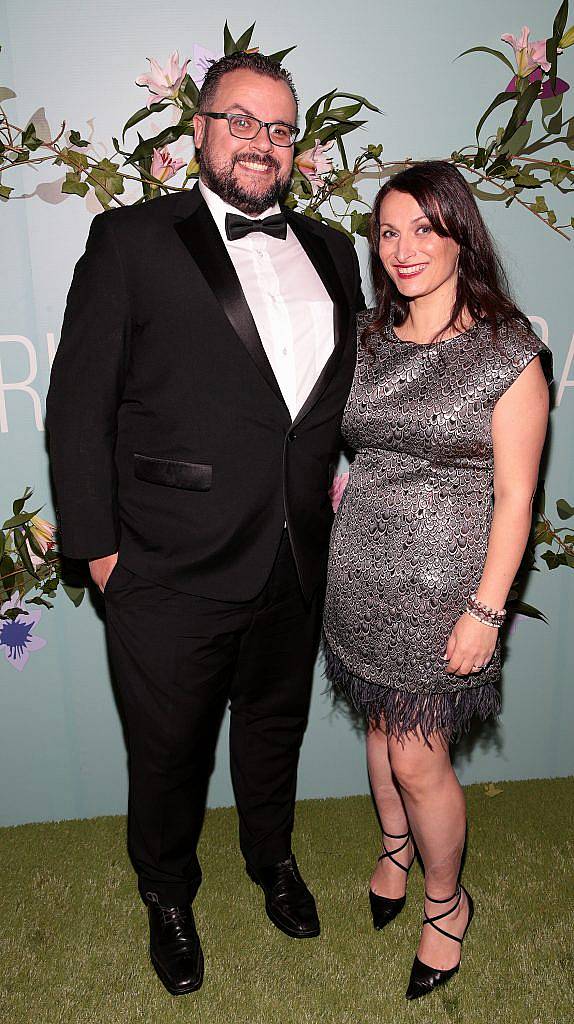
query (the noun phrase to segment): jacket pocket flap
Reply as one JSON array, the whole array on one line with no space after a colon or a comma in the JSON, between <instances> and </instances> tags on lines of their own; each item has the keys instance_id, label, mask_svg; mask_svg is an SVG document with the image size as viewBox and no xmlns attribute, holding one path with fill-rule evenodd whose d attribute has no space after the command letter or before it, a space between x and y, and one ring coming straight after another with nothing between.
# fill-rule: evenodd
<instances>
[{"instance_id":1,"label":"jacket pocket flap","mask_svg":"<svg viewBox=\"0 0 574 1024\"><path fill-rule=\"evenodd\" d=\"M135 474L136 478L151 483L172 487L201 491L206 491L211 488L212 480L212 466L207 464L197 464L179 461L151 457L134 453Z\"/></svg>"}]
</instances>

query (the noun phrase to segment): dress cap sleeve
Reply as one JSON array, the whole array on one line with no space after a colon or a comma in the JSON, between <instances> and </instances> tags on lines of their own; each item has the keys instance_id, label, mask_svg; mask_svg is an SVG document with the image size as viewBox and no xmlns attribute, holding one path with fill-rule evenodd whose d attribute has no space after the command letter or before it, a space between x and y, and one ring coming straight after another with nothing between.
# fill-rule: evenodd
<instances>
[{"instance_id":1,"label":"dress cap sleeve","mask_svg":"<svg viewBox=\"0 0 574 1024\"><path fill-rule=\"evenodd\" d=\"M545 345L534 331L519 323L507 323L500 326L496 340L492 342L496 351L495 359L497 371L494 375L494 392L493 396L495 403L505 393L531 361L538 356L548 385L553 381L553 362L551 350Z\"/></svg>"}]
</instances>

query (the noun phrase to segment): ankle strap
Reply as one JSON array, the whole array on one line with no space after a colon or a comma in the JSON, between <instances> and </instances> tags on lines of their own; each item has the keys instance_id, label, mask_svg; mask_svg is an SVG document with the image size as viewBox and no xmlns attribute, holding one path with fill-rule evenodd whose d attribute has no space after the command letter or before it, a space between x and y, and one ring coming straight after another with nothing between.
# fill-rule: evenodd
<instances>
[{"instance_id":1,"label":"ankle strap","mask_svg":"<svg viewBox=\"0 0 574 1024\"><path fill-rule=\"evenodd\" d=\"M448 932L437 924L456 910L461 902L462 894L462 888L459 883L455 892L452 896L445 899L435 899L431 897L425 892L426 898L431 902L439 904L444 904L455 900L454 905L446 911L430 918L425 911L423 921L423 926L429 924L438 932L461 945L462 945L462 938L453 934Z\"/></svg>"},{"instance_id":2,"label":"ankle strap","mask_svg":"<svg viewBox=\"0 0 574 1024\"><path fill-rule=\"evenodd\" d=\"M461 888L460 884L458 884L454 894L448 898L440 899L436 899L430 896L425 888L425 898L432 902L439 904L443 904L447 903L458 897L460 901L461 893Z\"/></svg>"},{"instance_id":3,"label":"ankle strap","mask_svg":"<svg viewBox=\"0 0 574 1024\"><path fill-rule=\"evenodd\" d=\"M383 837L398 839L404 840L399 846L391 850L387 850L385 843L383 838L383 853L378 857L378 861L388 858L393 864L407 874L414 860L414 855L408 866L403 865L399 861L395 859L395 855L401 852L407 847L411 837L410 829L407 833L398 835L391 834L382 829Z\"/></svg>"}]
</instances>

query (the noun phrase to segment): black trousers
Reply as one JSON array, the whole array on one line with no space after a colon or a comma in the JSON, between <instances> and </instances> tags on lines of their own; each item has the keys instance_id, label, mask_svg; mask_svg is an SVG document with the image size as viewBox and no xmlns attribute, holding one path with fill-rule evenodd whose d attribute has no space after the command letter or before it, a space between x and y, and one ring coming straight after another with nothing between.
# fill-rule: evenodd
<instances>
[{"instance_id":1,"label":"black trousers","mask_svg":"<svg viewBox=\"0 0 574 1024\"><path fill-rule=\"evenodd\" d=\"M267 584L255 599L237 604L179 593L143 579L117 564L105 589L108 644L123 709L129 749L129 788L128 844L143 899L153 892L164 906L192 901L202 880L196 849L202 825L208 785L223 712L230 701L230 767L239 820L240 846L247 863L256 869L282 860L290 854L299 752L308 717L314 662L317 654L323 593L316 595L310 606L303 599L286 529Z\"/></svg>"}]
</instances>

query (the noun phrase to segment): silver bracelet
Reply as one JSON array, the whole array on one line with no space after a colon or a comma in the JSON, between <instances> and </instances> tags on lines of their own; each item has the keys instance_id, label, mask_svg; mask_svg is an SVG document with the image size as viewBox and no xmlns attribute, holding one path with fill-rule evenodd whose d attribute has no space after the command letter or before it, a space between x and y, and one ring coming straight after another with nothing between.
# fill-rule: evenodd
<instances>
[{"instance_id":1,"label":"silver bracelet","mask_svg":"<svg viewBox=\"0 0 574 1024\"><path fill-rule=\"evenodd\" d=\"M482 623L498 629L503 625L506 617L506 609L494 609L478 600L476 594L471 594L467 602L466 611L469 615Z\"/></svg>"},{"instance_id":2,"label":"silver bracelet","mask_svg":"<svg viewBox=\"0 0 574 1024\"><path fill-rule=\"evenodd\" d=\"M467 606L466 611L467 614L478 621L493 628L498 629L500 628L500 624L496 624L486 617L479 614L472 610Z\"/></svg>"}]
</instances>

